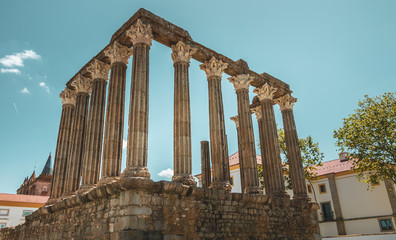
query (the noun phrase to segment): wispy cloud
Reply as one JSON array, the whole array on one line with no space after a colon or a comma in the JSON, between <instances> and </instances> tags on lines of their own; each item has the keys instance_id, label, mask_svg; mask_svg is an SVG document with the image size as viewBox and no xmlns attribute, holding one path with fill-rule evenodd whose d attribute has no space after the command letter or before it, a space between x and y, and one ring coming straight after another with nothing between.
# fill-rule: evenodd
<instances>
[{"instance_id":1,"label":"wispy cloud","mask_svg":"<svg viewBox=\"0 0 396 240\"><path fill-rule=\"evenodd\" d=\"M26 87L22 89L21 92L25 94L30 94L30 92Z\"/></svg>"},{"instance_id":2,"label":"wispy cloud","mask_svg":"<svg viewBox=\"0 0 396 240\"><path fill-rule=\"evenodd\" d=\"M123 139L123 144L122 148L123 150L127 148L127 140Z\"/></svg>"},{"instance_id":3,"label":"wispy cloud","mask_svg":"<svg viewBox=\"0 0 396 240\"><path fill-rule=\"evenodd\" d=\"M174 173L175 172L171 169L169 168L165 170L163 170L159 173L158 174L159 176L169 179L171 179Z\"/></svg>"},{"instance_id":4,"label":"wispy cloud","mask_svg":"<svg viewBox=\"0 0 396 240\"><path fill-rule=\"evenodd\" d=\"M34 59L36 60L41 59L41 56L34 51L32 50L23 50L25 51L21 52L11 55L6 55L5 57L1 58L0 57L0 62L3 66L8 67L15 67L15 66L19 67L23 67L24 65L24 60L29 59Z\"/></svg>"},{"instance_id":5,"label":"wispy cloud","mask_svg":"<svg viewBox=\"0 0 396 240\"><path fill-rule=\"evenodd\" d=\"M39 86L43 88L48 92L46 93L50 93L50 88L49 90L48 84L47 86L45 82L41 82L40 81Z\"/></svg>"},{"instance_id":6,"label":"wispy cloud","mask_svg":"<svg viewBox=\"0 0 396 240\"><path fill-rule=\"evenodd\" d=\"M15 74L20 75L21 73L19 69L11 68L13 69L6 69L2 68L0 69L1 73L11 73Z\"/></svg>"},{"instance_id":7,"label":"wispy cloud","mask_svg":"<svg viewBox=\"0 0 396 240\"><path fill-rule=\"evenodd\" d=\"M14 101L13 103L14 108L16 112L17 114L18 112L18 110L16 105Z\"/></svg>"}]
</instances>

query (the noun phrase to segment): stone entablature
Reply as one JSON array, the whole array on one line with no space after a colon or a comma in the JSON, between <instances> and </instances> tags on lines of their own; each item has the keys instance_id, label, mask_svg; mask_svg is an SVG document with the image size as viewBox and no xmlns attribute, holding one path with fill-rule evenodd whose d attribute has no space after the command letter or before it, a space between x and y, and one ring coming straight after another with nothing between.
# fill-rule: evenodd
<instances>
[{"instance_id":1,"label":"stone entablature","mask_svg":"<svg viewBox=\"0 0 396 240\"><path fill-rule=\"evenodd\" d=\"M26 218L26 223L15 228L0 230L0 239L49 239L53 240L68 239L149 239L153 240L166 239L176 240L187 239L275 239L312 240L321 239L317 219L317 204L270 197L263 195L232 193L217 189L204 189L166 181L154 182L149 180L129 179L100 186L84 194L68 198L49 206L43 207Z\"/></svg>"},{"instance_id":2,"label":"stone entablature","mask_svg":"<svg viewBox=\"0 0 396 240\"><path fill-rule=\"evenodd\" d=\"M142 8L137 12L119 29L115 32L109 44L94 57L100 60L106 58L104 51L107 47L111 45L116 41L123 45L131 47L132 45L130 38L126 32L140 20L142 24L149 25L152 33L152 39L166 46L170 47L176 43L181 41L193 48L197 48L197 52L191 57L202 63L209 60L213 57L222 61L228 65L224 72L229 75L234 76L241 74L248 74L254 78L250 85L257 88L261 86L265 83L269 83L278 89L274 96L277 98L291 92L288 84L274 77L267 73L260 74L250 70L244 61L235 61L202 45L193 40L187 31L169 22ZM71 84L75 76L80 73L84 74L87 67L93 59L81 68L81 69L67 84L71 89Z\"/></svg>"}]
</instances>

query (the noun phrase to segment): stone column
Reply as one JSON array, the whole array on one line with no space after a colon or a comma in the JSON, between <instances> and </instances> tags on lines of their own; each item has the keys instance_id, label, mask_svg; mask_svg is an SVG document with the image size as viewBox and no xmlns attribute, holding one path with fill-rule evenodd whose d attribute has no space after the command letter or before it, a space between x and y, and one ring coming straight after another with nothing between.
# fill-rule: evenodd
<instances>
[{"instance_id":1,"label":"stone column","mask_svg":"<svg viewBox=\"0 0 396 240\"><path fill-rule=\"evenodd\" d=\"M89 100L89 96L91 89L92 83L91 79L78 75L72 83L76 90L76 106L74 116L74 121L72 127L72 145L70 148L69 156L69 160L67 164L64 195L67 196L72 194L79 188L81 172L81 161L82 157L87 118Z\"/></svg>"},{"instance_id":2,"label":"stone column","mask_svg":"<svg viewBox=\"0 0 396 240\"><path fill-rule=\"evenodd\" d=\"M126 35L130 38L133 44L133 53L132 76L130 98L130 103L128 127L127 152L127 166L123 173L123 177L137 177L150 178L150 174L147 168L147 161L148 129L149 80L149 51L153 37L151 27L150 25L144 25L139 18L136 24L126 31Z\"/></svg>"},{"instance_id":3,"label":"stone column","mask_svg":"<svg viewBox=\"0 0 396 240\"><path fill-rule=\"evenodd\" d=\"M192 165L191 142L191 125L190 106L189 83L189 67L190 59L197 50L184 43L179 41L177 44L172 46L172 54L171 56L174 63L174 142L174 174L172 178L172 181L183 183L183 184L196 186L196 183L192 175Z\"/></svg>"},{"instance_id":4,"label":"stone column","mask_svg":"<svg viewBox=\"0 0 396 240\"><path fill-rule=\"evenodd\" d=\"M245 169L244 166L243 156L241 142L240 127L238 114L237 116L231 117L230 118L231 120L235 122L236 126L238 143L238 154L240 169L241 188L241 192L244 193L245 193L245 187L246 189L245 180L246 182L244 174L246 172L241 169Z\"/></svg>"},{"instance_id":5,"label":"stone column","mask_svg":"<svg viewBox=\"0 0 396 240\"><path fill-rule=\"evenodd\" d=\"M223 104L221 88L221 77L224 70L228 64L216 59L214 56L209 61L199 66L206 73L208 82L209 102L209 115L210 137L210 143L212 166L213 181L211 184L211 188L217 188L227 190L231 190L229 179L229 174L227 174L229 170L228 158L227 143L225 128Z\"/></svg>"},{"instance_id":6,"label":"stone column","mask_svg":"<svg viewBox=\"0 0 396 240\"><path fill-rule=\"evenodd\" d=\"M76 95L75 91L68 88L64 88L66 89L60 93L60 97L62 100L62 110L57 142L55 157L54 162L54 168L51 184L50 201L58 198L62 195L63 191L66 171L66 166L68 158L69 149L70 143L71 130L76 100Z\"/></svg>"},{"instance_id":7,"label":"stone column","mask_svg":"<svg viewBox=\"0 0 396 240\"><path fill-rule=\"evenodd\" d=\"M243 163L241 166L241 172L244 172L243 177L244 175L245 187L244 192L249 193L260 193L259 183L257 169L257 163L255 147L253 128L249 104L249 83L255 79L247 74L242 74L240 75L231 77L229 80L234 86L237 96L238 111L239 121L239 137L241 146L242 154L242 159Z\"/></svg>"},{"instance_id":8,"label":"stone column","mask_svg":"<svg viewBox=\"0 0 396 240\"><path fill-rule=\"evenodd\" d=\"M268 183L266 186L266 191L269 191L270 195L281 197L287 196L285 190L283 172L280 154L280 150L274 113L273 106L273 95L277 89L271 86L267 82L261 87L255 89L254 91L259 97L262 114L262 140L264 153L264 157L262 160L268 162L268 173L270 174L268 177Z\"/></svg>"},{"instance_id":9,"label":"stone column","mask_svg":"<svg viewBox=\"0 0 396 240\"><path fill-rule=\"evenodd\" d=\"M209 188L209 187L211 183L211 174L210 159L209 142L207 141L201 141L201 186L204 188Z\"/></svg>"},{"instance_id":10,"label":"stone column","mask_svg":"<svg viewBox=\"0 0 396 240\"><path fill-rule=\"evenodd\" d=\"M296 128L295 123L293 112L293 105L298 99L291 97L290 93L282 97L275 100L276 103L279 104L282 115L284 129L285 135L285 139L287 151L287 157L289 161L289 166L293 192L293 199L308 200L304 171L303 166L300 149Z\"/></svg>"},{"instance_id":11,"label":"stone column","mask_svg":"<svg viewBox=\"0 0 396 240\"><path fill-rule=\"evenodd\" d=\"M88 119L85 137L82 165L82 172L81 190L84 191L95 186L99 179L100 169L100 163L102 150L102 146L104 122L104 117L106 97L106 89L110 66L104 62L94 59L93 63L87 67L87 71L91 74L92 82L92 88L91 99L89 109Z\"/></svg>"},{"instance_id":12,"label":"stone column","mask_svg":"<svg viewBox=\"0 0 396 240\"><path fill-rule=\"evenodd\" d=\"M258 106L250 110L254 113L255 113L257 121L258 121L259 136L260 146L261 155L262 163L262 167L264 182L265 194L269 195L270 194L267 186L269 181L269 175L271 174L269 171L268 161L266 161L265 156L264 146L263 141L263 121L262 117L261 106Z\"/></svg>"},{"instance_id":13,"label":"stone column","mask_svg":"<svg viewBox=\"0 0 396 240\"><path fill-rule=\"evenodd\" d=\"M117 41L103 52L110 59L111 65L111 69L108 93L104 139L103 149L101 183L105 183L115 179L115 178L119 177L121 169L122 152L123 142L124 120L125 98L126 72L128 60L132 54L133 50L120 44Z\"/></svg>"}]
</instances>

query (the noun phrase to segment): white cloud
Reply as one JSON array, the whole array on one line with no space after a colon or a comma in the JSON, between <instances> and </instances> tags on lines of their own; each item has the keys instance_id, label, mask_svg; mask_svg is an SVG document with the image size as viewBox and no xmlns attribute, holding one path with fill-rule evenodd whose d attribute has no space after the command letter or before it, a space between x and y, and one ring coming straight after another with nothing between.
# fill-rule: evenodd
<instances>
[{"instance_id":1,"label":"white cloud","mask_svg":"<svg viewBox=\"0 0 396 240\"><path fill-rule=\"evenodd\" d=\"M14 101L13 103L14 108L16 112L17 114L18 112L18 110L16 105Z\"/></svg>"},{"instance_id":2,"label":"white cloud","mask_svg":"<svg viewBox=\"0 0 396 240\"><path fill-rule=\"evenodd\" d=\"M0 59L0 62L3 66L8 67L15 67L13 66L23 67L24 65L24 63L23 63L25 59L33 59L37 60L41 58L42 57L32 50L23 50L25 51L21 52L11 55L7 55L4 57Z\"/></svg>"},{"instance_id":3,"label":"white cloud","mask_svg":"<svg viewBox=\"0 0 396 240\"><path fill-rule=\"evenodd\" d=\"M2 68L0 69L1 73L13 73L18 75L22 74L21 73L19 69L11 68L13 69L6 69Z\"/></svg>"},{"instance_id":4,"label":"white cloud","mask_svg":"<svg viewBox=\"0 0 396 240\"><path fill-rule=\"evenodd\" d=\"M50 93L50 89L49 88L46 84L45 82L41 82L40 81L39 86L44 88L47 92L48 93Z\"/></svg>"},{"instance_id":5,"label":"white cloud","mask_svg":"<svg viewBox=\"0 0 396 240\"><path fill-rule=\"evenodd\" d=\"M174 173L175 172L171 169L169 168L165 170L163 170L159 173L157 174L160 176L166 178L171 179Z\"/></svg>"},{"instance_id":6,"label":"white cloud","mask_svg":"<svg viewBox=\"0 0 396 240\"><path fill-rule=\"evenodd\" d=\"M21 92L26 94L30 94L30 92L26 87L22 89Z\"/></svg>"},{"instance_id":7,"label":"white cloud","mask_svg":"<svg viewBox=\"0 0 396 240\"><path fill-rule=\"evenodd\" d=\"M127 140L123 139L123 144L122 148L123 150L127 148Z\"/></svg>"}]
</instances>

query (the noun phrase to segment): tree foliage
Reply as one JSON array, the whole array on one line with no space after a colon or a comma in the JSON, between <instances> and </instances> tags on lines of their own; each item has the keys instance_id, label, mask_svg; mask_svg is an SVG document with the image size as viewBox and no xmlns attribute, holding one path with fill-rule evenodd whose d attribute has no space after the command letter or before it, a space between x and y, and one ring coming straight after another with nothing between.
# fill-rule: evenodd
<instances>
[{"instance_id":1,"label":"tree foliage","mask_svg":"<svg viewBox=\"0 0 396 240\"><path fill-rule=\"evenodd\" d=\"M396 161L396 92L370 98L366 94L364 99L358 102L358 107L354 113L343 119L343 125L338 130L334 131L334 138L336 138L336 146L342 151L348 152L349 156L349 160L353 162L353 168L360 179L368 183L374 184L381 180L388 180L396 184L396 175L395 171Z\"/></svg>"},{"instance_id":2,"label":"tree foliage","mask_svg":"<svg viewBox=\"0 0 396 240\"><path fill-rule=\"evenodd\" d=\"M319 149L319 142L314 142L311 136L307 136L309 137L299 139L299 143L304 171L305 178L310 181L317 178L316 169L317 166L321 166L324 155ZM287 150L284 131L281 127L278 131L278 135L282 160L284 164L283 163L283 168L286 173L285 178L287 183L286 188L288 189L292 189L291 179L290 178L290 174L288 166L289 166L289 161L287 157Z\"/></svg>"},{"instance_id":3,"label":"tree foliage","mask_svg":"<svg viewBox=\"0 0 396 240\"><path fill-rule=\"evenodd\" d=\"M311 182L312 179L317 179L317 175L315 171L317 166L321 166L324 155L319 149L319 145L318 142L314 142L311 136L307 136L309 137L299 139L300 150L304 169L304 174L306 179ZM290 174L288 166L289 166L289 161L287 157L287 151L285 139L285 135L284 131L281 127L278 131L278 135L282 160L284 164L283 165L283 169L286 173L285 180L287 183L286 189L292 189L291 179L289 178ZM262 166L258 166L258 173L260 181L261 186L264 186L264 174L262 168Z\"/></svg>"}]
</instances>

